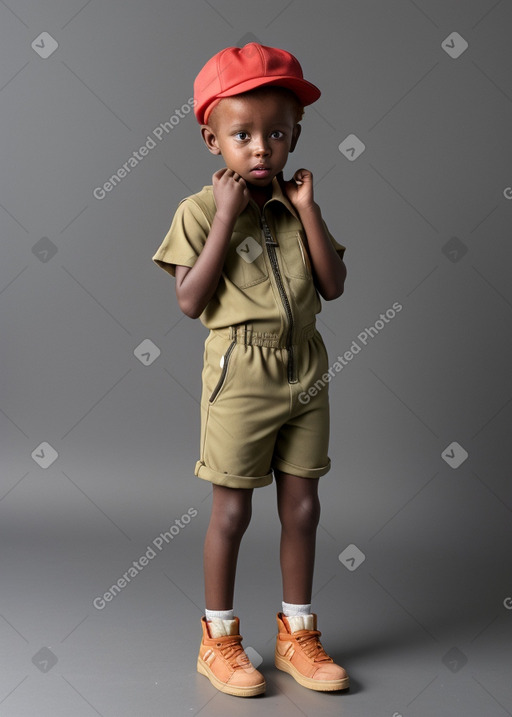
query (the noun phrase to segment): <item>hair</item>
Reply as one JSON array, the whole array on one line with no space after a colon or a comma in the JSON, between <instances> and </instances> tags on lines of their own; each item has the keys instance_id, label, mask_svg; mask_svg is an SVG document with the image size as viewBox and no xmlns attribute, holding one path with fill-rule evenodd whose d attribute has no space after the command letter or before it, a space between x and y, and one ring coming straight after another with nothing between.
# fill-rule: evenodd
<instances>
[{"instance_id":1,"label":"hair","mask_svg":"<svg viewBox=\"0 0 512 717\"><path fill-rule=\"evenodd\" d=\"M283 100L287 100L292 103L295 116L295 122L297 123L301 121L304 115L304 107L295 93L291 90L282 86L268 85L264 85L233 96L231 97L243 97L248 95L263 98L269 94L279 94ZM215 124L214 116L217 108L220 105L216 105L211 112L208 120L208 124Z\"/></svg>"}]
</instances>

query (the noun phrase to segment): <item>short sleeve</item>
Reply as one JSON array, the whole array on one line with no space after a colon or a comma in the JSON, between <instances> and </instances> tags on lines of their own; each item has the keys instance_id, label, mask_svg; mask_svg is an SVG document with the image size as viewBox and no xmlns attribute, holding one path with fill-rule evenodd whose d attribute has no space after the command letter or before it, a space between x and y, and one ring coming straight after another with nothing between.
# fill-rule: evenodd
<instances>
[{"instance_id":1,"label":"short sleeve","mask_svg":"<svg viewBox=\"0 0 512 717\"><path fill-rule=\"evenodd\" d=\"M179 203L170 228L161 244L152 259L157 265L174 277L176 265L182 265L192 267L197 259L205 243L210 230L210 225L203 211L191 198L187 197Z\"/></svg>"},{"instance_id":2,"label":"short sleeve","mask_svg":"<svg viewBox=\"0 0 512 717\"><path fill-rule=\"evenodd\" d=\"M346 247L341 244L333 237L328 228L324 220L322 218L322 223L333 246L336 251L342 260L343 260Z\"/></svg>"}]
</instances>

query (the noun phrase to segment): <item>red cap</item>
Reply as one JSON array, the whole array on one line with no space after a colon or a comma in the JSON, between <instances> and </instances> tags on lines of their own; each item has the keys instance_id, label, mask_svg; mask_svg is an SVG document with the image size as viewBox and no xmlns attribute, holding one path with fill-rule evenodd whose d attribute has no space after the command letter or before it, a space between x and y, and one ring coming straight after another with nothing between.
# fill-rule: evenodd
<instances>
[{"instance_id":1,"label":"red cap","mask_svg":"<svg viewBox=\"0 0 512 717\"><path fill-rule=\"evenodd\" d=\"M229 47L216 54L205 64L194 81L195 116L200 124L206 123L210 112L220 99L248 91L261 86L274 85L288 88L296 94L303 106L311 104L319 98L321 93L317 87L304 79L301 65L293 55L285 50L265 46L255 42L250 42L241 48L237 47Z\"/></svg>"}]
</instances>

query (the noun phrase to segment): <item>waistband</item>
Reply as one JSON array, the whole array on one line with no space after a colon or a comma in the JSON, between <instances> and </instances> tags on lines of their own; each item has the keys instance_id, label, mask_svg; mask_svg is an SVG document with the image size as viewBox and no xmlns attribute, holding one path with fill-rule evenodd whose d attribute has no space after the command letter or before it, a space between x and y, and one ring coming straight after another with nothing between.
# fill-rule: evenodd
<instances>
[{"instance_id":1,"label":"waistband","mask_svg":"<svg viewBox=\"0 0 512 717\"><path fill-rule=\"evenodd\" d=\"M267 347L272 348L287 348L286 336L280 333L269 331L258 331L253 328L251 324L243 323L242 324L234 325L221 329L211 329L211 333L221 336L227 340L234 341L241 344ZM316 323L315 321L298 330L298 337L294 339L295 344L299 344L310 339L316 333Z\"/></svg>"}]
</instances>

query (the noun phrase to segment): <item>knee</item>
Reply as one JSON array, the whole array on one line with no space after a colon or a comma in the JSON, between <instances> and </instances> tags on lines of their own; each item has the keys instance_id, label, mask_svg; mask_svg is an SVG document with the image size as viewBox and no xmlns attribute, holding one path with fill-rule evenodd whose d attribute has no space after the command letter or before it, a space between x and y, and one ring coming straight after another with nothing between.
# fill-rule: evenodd
<instances>
[{"instance_id":1,"label":"knee","mask_svg":"<svg viewBox=\"0 0 512 717\"><path fill-rule=\"evenodd\" d=\"M320 502L317 495L310 495L288 504L280 510L280 518L282 526L285 530L290 531L310 532L316 530L319 522L320 514Z\"/></svg>"},{"instance_id":2,"label":"knee","mask_svg":"<svg viewBox=\"0 0 512 717\"><path fill-rule=\"evenodd\" d=\"M235 501L227 501L212 515L216 529L227 539L233 539L240 538L245 532L250 522L252 511L251 503L242 503Z\"/></svg>"}]
</instances>

